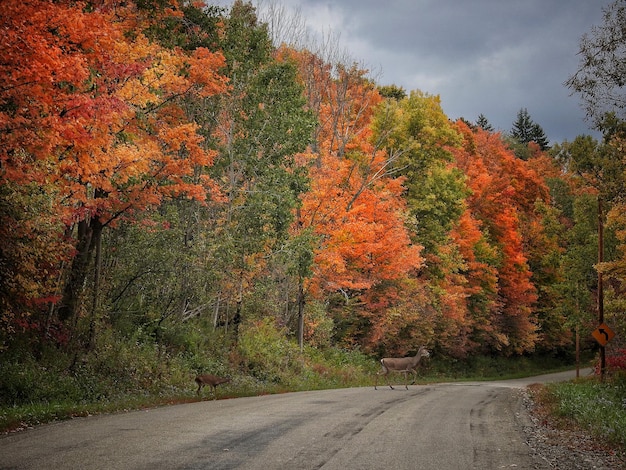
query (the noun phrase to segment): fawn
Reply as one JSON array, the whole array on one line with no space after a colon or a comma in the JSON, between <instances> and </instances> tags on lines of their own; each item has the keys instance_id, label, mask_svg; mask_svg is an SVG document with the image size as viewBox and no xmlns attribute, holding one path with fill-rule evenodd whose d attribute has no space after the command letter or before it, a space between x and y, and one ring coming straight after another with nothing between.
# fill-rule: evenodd
<instances>
[{"instance_id":1,"label":"fawn","mask_svg":"<svg viewBox=\"0 0 626 470\"><path fill-rule=\"evenodd\" d=\"M199 375L195 378L195 382L198 384L197 395L199 395L202 387L206 385L210 386L214 394L215 399L217 385L230 382L232 380L229 378L224 378L208 374L202 374L204 375Z\"/></svg>"}]
</instances>

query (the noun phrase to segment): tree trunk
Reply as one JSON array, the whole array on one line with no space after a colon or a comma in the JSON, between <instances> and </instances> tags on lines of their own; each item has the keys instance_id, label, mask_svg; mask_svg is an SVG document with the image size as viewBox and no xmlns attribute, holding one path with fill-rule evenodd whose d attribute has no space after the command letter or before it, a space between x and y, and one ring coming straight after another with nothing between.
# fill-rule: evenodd
<instances>
[{"instance_id":1,"label":"tree trunk","mask_svg":"<svg viewBox=\"0 0 626 470\"><path fill-rule=\"evenodd\" d=\"M71 263L69 276L64 289L62 299L58 309L58 317L62 322L66 322L75 317L78 305L80 295L85 278L89 261L88 257L89 253L88 249L91 243L92 231L90 226L87 220L82 220L78 223L77 234L77 241L76 254Z\"/></svg>"},{"instance_id":2,"label":"tree trunk","mask_svg":"<svg viewBox=\"0 0 626 470\"><path fill-rule=\"evenodd\" d=\"M303 280L300 276L298 286L298 342L301 352L303 351L304 339L304 317L305 297L304 295Z\"/></svg>"},{"instance_id":3,"label":"tree trunk","mask_svg":"<svg viewBox=\"0 0 626 470\"><path fill-rule=\"evenodd\" d=\"M239 326L241 322L242 297L240 296L236 302L236 312L234 316L232 321L233 325L233 330L234 342L237 343L239 336Z\"/></svg>"},{"instance_id":4,"label":"tree trunk","mask_svg":"<svg viewBox=\"0 0 626 470\"><path fill-rule=\"evenodd\" d=\"M76 254L72 261L69 276L63 292L62 300L57 311L59 319L64 322L75 321L78 315L81 299L97 240L100 239L103 228L103 224L95 217L90 220L83 220L78 223Z\"/></svg>"},{"instance_id":5,"label":"tree trunk","mask_svg":"<svg viewBox=\"0 0 626 470\"><path fill-rule=\"evenodd\" d=\"M102 245L102 225L96 218L95 225L92 223L93 228L92 243L95 247L95 257L94 280L92 298L92 306L90 314L90 319L88 343L89 349L93 349L95 342L96 316L97 315L101 273L101 263L102 255L101 251Z\"/></svg>"},{"instance_id":6,"label":"tree trunk","mask_svg":"<svg viewBox=\"0 0 626 470\"><path fill-rule=\"evenodd\" d=\"M215 302L215 306L213 320L213 328L214 332L217 329L218 323L220 305L221 297L221 292L218 292Z\"/></svg>"},{"instance_id":7,"label":"tree trunk","mask_svg":"<svg viewBox=\"0 0 626 470\"><path fill-rule=\"evenodd\" d=\"M227 325L232 322L233 328L233 339L235 344L238 343L239 335L239 327L241 323L242 319L242 315L243 293L243 279L240 279L240 283L238 296L236 300L236 310L231 322L227 318Z\"/></svg>"}]
</instances>

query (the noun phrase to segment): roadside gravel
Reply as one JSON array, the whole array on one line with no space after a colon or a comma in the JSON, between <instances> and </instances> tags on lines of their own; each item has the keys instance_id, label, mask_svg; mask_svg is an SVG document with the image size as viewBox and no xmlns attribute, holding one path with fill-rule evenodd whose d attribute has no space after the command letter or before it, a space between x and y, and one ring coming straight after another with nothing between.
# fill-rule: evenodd
<instances>
[{"instance_id":1,"label":"roadside gravel","mask_svg":"<svg viewBox=\"0 0 626 470\"><path fill-rule=\"evenodd\" d=\"M537 459L547 463L550 468L561 470L615 470L626 469L626 451L611 448L579 429L564 429L556 425L540 408L530 396L528 392L524 391L524 403L530 418L530 422L524 429L527 444L534 450Z\"/></svg>"}]
</instances>

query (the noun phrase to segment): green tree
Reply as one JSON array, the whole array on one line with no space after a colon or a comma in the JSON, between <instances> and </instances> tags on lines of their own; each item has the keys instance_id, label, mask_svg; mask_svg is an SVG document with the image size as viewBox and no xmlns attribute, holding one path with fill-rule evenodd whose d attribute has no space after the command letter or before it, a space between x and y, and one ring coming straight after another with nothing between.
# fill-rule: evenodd
<instances>
[{"instance_id":1,"label":"green tree","mask_svg":"<svg viewBox=\"0 0 626 470\"><path fill-rule=\"evenodd\" d=\"M624 182L626 164L623 157L623 151L621 147L621 128L623 124L615 120L610 115L605 117L602 125L605 135L603 143L588 135L577 136L573 142L564 142L560 145L556 146L553 152L554 157L569 174L579 179L586 186L594 188L602 199L608 204L624 195L625 186Z\"/></svg>"},{"instance_id":2,"label":"green tree","mask_svg":"<svg viewBox=\"0 0 626 470\"><path fill-rule=\"evenodd\" d=\"M218 188L213 197L203 201L175 198L143 217L140 230L123 224L118 232L105 240L111 254L103 262L111 267L107 276L106 308L116 313L111 320L127 334L134 328L160 341L189 322L230 332L243 317L245 307L262 315L283 315L282 323L287 324L295 309L299 277L307 276L311 255L311 243L306 232L293 237L290 232L299 195L307 186L307 170L295 162L295 155L306 148L314 122L312 114L304 109L302 93L293 64L275 60L265 25L257 22L254 9L238 1L229 13L217 20L211 16L206 18L190 6L185 9L185 18L171 21L172 28L150 30L160 41L185 47L184 36L176 29L185 25L193 31L189 41L216 38L213 29L218 22L225 26L217 48L228 52L225 70L230 79L231 93L204 99L180 99L186 115L199 125L207 147L218 151L212 167L199 168L194 177L201 180L209 173ZM213 15L214 11L210 9L202 14Z\"/></svg>"},{"instance_id":3,"label":"green tree","mask_svg":"<svg viewBox=\"0 0 626 470\"><path fill-rule=\"evenodd\" d=\"M410 224L413 228L418 242L425 247L426 253L435 253L446 238L449 231L464 209L463 201L466 194L462 174L451 166L452 157L447 147L460 145L461 136L456 132L441 108L439 97L413 90L408 98L398 101L386 101L381 104L374 120L375 139L379 139L390 155L398 155L396 164L397 170L406 180L408 206L413 219Z\"/></svg>"},{"instance_id":4,"label":"green tree","mask_svg":"<svg viewBox=\"0 0 626 470\"><path fill-rule=\"evenodd\" d=\"M566 227L563 222L562 211L538 199L536 209L540 217L535 221L525 221L524 228L524 236L527 241L528 261L532 274L531 280L537 288L537 301L534 307L540 327L537 346L538 350L551 351L571 346L572 342L571 330L574 323L566 309L562 308L566 300L564 292L559 288L563 284L564 274L568 270L564 266Z\"/></svg>"},{"instance_id":5,"label":"green tree","mask_svg":"<svg viewBox=\"0 0 626 470\"><path fill-rule=\"evenodd\" d=\"M235 325L241 317L244 297L252 295L255 291L255 282L268 273L283 279L287 274L269 263L279 260L272 255L293 245L289 243L290 231L300 194L307 186L307 170L296 162L296 155L304 151L310 142L315 123L315 116L306 108L302 85L298 82L296 66L288 60L277 60L266 25L259 22L253 6L236 0L225 22L224 34L221 43L227 63L226 75L230 78L231 94L218 100L219 113L212 133L219 151L212 173L219 184L226 201L216 203L219 220L215 239L216 255L220 260L223 275L219 295L235 306ZM271 294L277 298L290 298L285 294ZM270 295L266 289L262 295L266 298ZM280 265L287 269L283 257ZM305 259L294 254L294 259Z\"/></svg>"},{"instance_id":6,"label":"green tree","mask_svg":"<svg viewBox=\"0 0 626 470\"><path fill-rule=\"evenodd\" d=\"M588 209L589 217L592 217L596 233L594 246L596 255L590 255L581 261L592 272L596 270L596 314L599 321L604 321L604 275L601 268L605 263L615 261L615 235L606 225L606 214L619 205L624 195L626 173L622 140L623 124L608 114L601 125L604 130L605 137L601 143L589 136L579 136L571 143L566 142L557 148L556 157L561 163L562 168L576 179L583 188L581 197L585 200L592 199L595 203L595 209ZM601 347L601 369L604 374L605 350ZM624 281L619 276L611 282L615 286Z\"/></svg>"},{"instance_id":7,"label":"green tree","mask_svg":"<svg viewBox=\"0 0 626 470\"><path fill-rule=\"evenodd\" d=\"M389 85L385 86L382 86L377 89L382 97L391 99L400 100L406 97L407 95L406 91L403 88L396 85Z\"/></svg>"},{"instance_id":8,"label":"green tree","mask_svg":"<svg viewBox=\"0 0 626 470\"><path fill-rule=\"evenodd\" d=\"M558 310L567 320L568 325L588 332L596 322L597 273L594 268L598 257L597 204L595 196L588 194L583 194L577 197L573 197L573 218L570 222L574 225L566 232L564 239L564 245L566 249L561 259L563 278L555 287L563 301L556 306Z\"/></svg>"}]
</instances>

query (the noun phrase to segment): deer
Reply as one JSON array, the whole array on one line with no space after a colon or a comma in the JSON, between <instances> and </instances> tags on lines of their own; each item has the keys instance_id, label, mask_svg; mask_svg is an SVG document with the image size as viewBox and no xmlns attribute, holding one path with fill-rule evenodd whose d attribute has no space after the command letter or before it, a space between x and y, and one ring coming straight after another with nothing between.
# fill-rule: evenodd
<instances>
[{"instance_id":1,"label":"deer","mask_svg":"<svg viewBox=\"0 0 626 470\"><path fill-rule=\"evenodd\" d=\"M218 385L230 382L232 380L229 378L224 378L208 374L202 374L204 375L199 375L195 378L195 382L198 384L197 395L200 395L201 388L208 384L213 392L214 400L216 397L216 388Z\"/></svg>"},{"instance_id":2,"label":"deer","mask_svg":"<svg viewBox=\"0 0 626 470\"><path fill-rule=\"evenodd\" d=\"M394 388L390 383L388 375L390 371L404 373L405 379L405 386L408 391L408 385L407 374L411 371L414 375L414 379L412 383L415 383L417 376L417 367L423 357L429 357L430 353L425 346L421 346L415 356L400 358L385 358L381 359L382 370L377 373L375 386L375 390L377 390L378 375L383 375L387 377L389 387L393 390Z\"/></svg>"}]
</instances>

